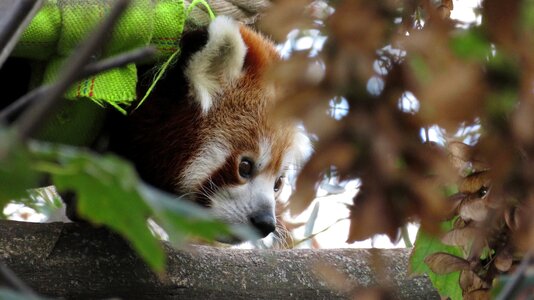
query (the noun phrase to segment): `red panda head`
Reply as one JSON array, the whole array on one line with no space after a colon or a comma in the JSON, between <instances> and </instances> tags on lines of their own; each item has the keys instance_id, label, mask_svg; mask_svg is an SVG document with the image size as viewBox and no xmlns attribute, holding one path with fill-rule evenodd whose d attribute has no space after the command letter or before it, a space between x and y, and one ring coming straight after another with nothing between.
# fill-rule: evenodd
<instances>
[{"instance_id":1,"label":"red panda head","mask_svg":"<svg viewBox=\"0 0 534 300\"><path fill-rule=\"evenodd\" d=\"M276 95L276 87L262 79L268 66L279 59L273 44L257 33L225 17L218 17L210 25L207 31L194 32L183 37L181 58L176 67L156 89L142 106L130 116L128 134L123 134L121 142L143 178L154 185L176 194L184 195L196 202L210 208L216 217L231 224L252 224L265 236L275 229L275 199L281 188L284 171L299 160L309 146L308 138L292 123L276 121L270 114Z\"/></svg>"}]
</instances>

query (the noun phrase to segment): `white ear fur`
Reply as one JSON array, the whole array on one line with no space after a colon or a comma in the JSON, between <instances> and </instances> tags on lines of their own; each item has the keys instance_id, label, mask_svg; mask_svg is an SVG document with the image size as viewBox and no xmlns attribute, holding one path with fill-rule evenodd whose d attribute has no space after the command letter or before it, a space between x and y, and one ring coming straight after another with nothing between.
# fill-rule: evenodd
<instances>
[{"instance_id":1,"label":"white ear fur","mask_svg":"<svg viewBox=\"0 0 534 300\"><path fill-rule=\"evenodd\" d=\"M214 95L221 91L224 84L230 84L238 78L241 74L247 49L239 30L239 25L232 19L225 16L220 16L210 23L208 30L208 41L205 47L201 50L193 55L187 67L185 73L192 87L195 98L199 103L203 112L206 113L212 107Z\"/></svg>"}]
</instances>

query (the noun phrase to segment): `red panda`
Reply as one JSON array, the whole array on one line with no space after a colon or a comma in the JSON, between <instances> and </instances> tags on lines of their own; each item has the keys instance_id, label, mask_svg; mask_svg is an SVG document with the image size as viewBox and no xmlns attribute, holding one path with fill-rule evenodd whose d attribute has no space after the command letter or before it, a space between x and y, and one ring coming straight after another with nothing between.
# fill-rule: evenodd
<instances>
[{"instance_id":1,"label":"red panda","mask_svg":"<svg viewBox=\"0 0 534 300\"><path fill-rule=\"evenodd\" d=\"M275 85L264 80L264 74L271 65L280 59L273 44L257 32L226 17L217 17L206 30L194 31L184 35L181 41L181 56L176 65L156 87L147 100L126 119L126 126L116 131L115 144L135 165L144 180L166 191L186 197L210 209L215 217L230 224L252 224L263 237L274 231L276 226L275 199L282 188L284 172L291 165L301 159L309 147L308 137L294 124L273 119L271 112L278 91Z\"/></svg>"}]
</instances>

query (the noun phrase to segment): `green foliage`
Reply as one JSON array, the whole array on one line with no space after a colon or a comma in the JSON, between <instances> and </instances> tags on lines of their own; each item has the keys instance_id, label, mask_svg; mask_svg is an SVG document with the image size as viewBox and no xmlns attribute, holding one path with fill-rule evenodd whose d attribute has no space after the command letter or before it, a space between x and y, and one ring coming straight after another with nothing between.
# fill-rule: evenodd
<instances>
[{"instance_id":1,"label":"green foliage","mask_svg":"<svg viewBox=\"0 0 534 300\"><path fill-rule=\"evenodd\" d=\"M534 0L527 0L522 2L521 16L521 20L522 24L526 31L527 30L532 30L534 27Z\"/></svg>"},{"instance_id":2,"label":"green foliage","mask_svg":"<svg viewBox=\"0 0 534 300\"><path fill-rule=\"evenodd\" d=\"M415 274L421 274L425 273L428 275L434 286L443 297L447 296L454 300L458 300L462 299L462 291L459 285L459 272L454 272L444 275L440 275L433 273L425 263L425 258L430 255L439 252L449 253L456 256L463 257L462 251L457 247L444 245L440 240L439 237L427 233L421 228L418 233L413 251L409 263L410 273ZM444 232L449 231L452 227L453 221L449 221L442 224L442 229Z\"/></svg>"},{"instance_id":3,"label":"green foliage","mask_svg":"<svg viewBox=\"0 0 534 300\"><path fill-rule=\"evenodd\" d=\"M114 156L109 155L100 157L84 152L74 153L58 151L57 156L59 164L51 165L44 163L40 165L43 171L47 171L52 175L53 181L59 191L76 190L78 210L80 216L96 224L103 224L125 236L144 259L157 271L162 271L164 267L164 253L159 243L151 233L145 220L150 214L150 210L137 190L138 178L132 167Z\"/></svg>"},{"instance_id":4,"label":"green foliage","mask_svg":"<svg viewBox=\"0 0 534 300\"><path fill-rule=\"evenodd\" d=\"M451 38L451 47L453 51L457 56L461 58L474 60L479 62L483 62L487 60L491 53L490 43L485 39L481 31L476 28L471 28L471 29L463 31L456 35Z\"/></svg>"},{"instance_id":5,"label":"green foliage","mask_svg":"<svg viewBox=\"0 0 534 300\"><path fill-rule=\"evenodd\" d=\"M37 142L32 142L28 148L21 145L14 147L15 143L0 143L0 153L4 159L0 159L0 204L2 208L10 201L34 205L35 199L43 198L39 189L28 189L37 187L38 179L43 175L49 175L58 191L73 191L76 195L78 214L83 218L95 224L109 227L129 240L133 247L154 270L160 272L164 270L165 256L159 241L152 233L147 222L148 218L153 218L164 229L173 245L182 247L187 237L193 236L210 241L216 239L252 239L257 237L249 228L231 227L216 220L205 210L176 196L163 193L142 183L131 164L113 155L99 155L80 148L70 147ZM48 196L44 201L49 201L51 206L57 205L58 198Z\"/></svg>"},{"instance_id":6,"label":"green foliage","mask_svg":"<svg viewBox=\"0 0 534 300\"><path fill-rule=\"evenodd\" d=\"M147 217L154 217L164 229L175 246L182 246L186 237L192 235L207 240L224 237L230 235L243 236L222 223L215 220L204 210L175 196L168 195L147 186L140 181L132 166L124 160L112 155L101 156L85 151L70 147L53 147L40 144L35 144L32 150L45 160L36 165L41 171L52 174L53 182L59 190L72 190L76 192L78 204L78 213L84 218L98 224L102 224L115 230L131 241L134 247L145 260L157 271L162 271L164 267L164 253L158 241L151 233L147 223Z\"/></svg>"},{"instance_id":7,"label":"green foliage","mask_svg":"<svg viewBox=\"0 0 534 300\"><path fill-rule=\"evenodd\" d=\"M242 240L253 240L258 238L256 233L246 226L230 226L214 219L207 214L205 210L197 206L176 198L176 196L168 194L144 184L137 185L140 192L151 209L153 218L169 233L169 239L172 244L176 246L182 246L187 235L191 235L203 238L209 241L216 239L225 239L238 238Z\"/></svg>"},{"instance_id":8,"label":"green foliage","mask_svg":"<svg viewBox=\"0 0 534 300\"><path fill-rule=\"evenodd\" d=\"M410 67L413 71L416 76L418 81L426 84L430 83L432 76L431 72L428 65L427 64L423 58L417 55L412 55L408 61L408 63Z\"/></svg>"},{"instance_id":9,"label":"green foliage","mask_svg":"<svg viewBox=\"0 0 534 300\"><path fill-rule=\"evenodd\" d=\"M10 132L1 129L0 134L0 191L0 208L3 208L10 200L28 196L27 190L37 185L38 175L31 167L32 166L30 153L19 144L15 140Z\"/></svg>"}]
</instances>

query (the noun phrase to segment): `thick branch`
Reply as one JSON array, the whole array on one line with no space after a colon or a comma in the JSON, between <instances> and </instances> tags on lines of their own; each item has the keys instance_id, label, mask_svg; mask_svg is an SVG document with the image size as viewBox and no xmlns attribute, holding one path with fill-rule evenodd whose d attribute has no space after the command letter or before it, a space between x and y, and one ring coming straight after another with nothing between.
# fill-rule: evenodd
<instances>
[{"instance_id":1,"label":"thick branch","mask_svg":"<svg viewBox=\"0 0 534 300\"><path fill-rule=\"evenodd\" d=\"M221 249L204 246L195 246L189 251L177 251L165 245L168 256L168 272L160 277L151 272L120 238L106 230L90 228L86 226L58 223L40 224L0 221L0 255L8 266L27 284L41 294L72 299L93 299L115 297L126 299L330 299L346 298L347 292L356 287L389 286L397 289L394 295L401 299L439 299L427 278L420 277L408 278L406 274L409 251L404 249L388 250L343 249L327 250L257 250ZM332 290L332 282L343 290ZM333 270L340 272L344 276L338 276Z\"/></svg>"}]
</instances>

